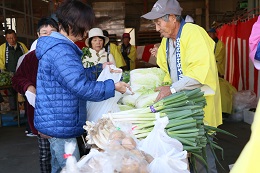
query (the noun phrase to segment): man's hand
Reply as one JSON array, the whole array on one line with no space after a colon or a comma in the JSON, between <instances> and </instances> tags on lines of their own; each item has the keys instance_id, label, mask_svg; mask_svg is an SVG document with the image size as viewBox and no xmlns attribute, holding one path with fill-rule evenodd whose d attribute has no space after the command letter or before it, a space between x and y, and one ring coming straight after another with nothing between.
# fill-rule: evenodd
<instances>
[{"instance_id":1,"label":"man's hand","mask_svg":"<svg viewBox=\"0 0 260 173\"><path fill-rule=\"evenodd\" d=\"M152 56L157 57L158 47L159 46L154 45L154 48L152 48L149 50L152 55Z\"/></svg>"},{"instance_id":2,"label":"man's hand","mask_svg":"<svg viewBox=\"0 0 260 173\"><path fill-rule=\"evenodd\" d=\"M159 93L155 101L156 102L164 98L165 97L166 97L172 94L170 88L170 86L159 86L161 87L157 87L155 90L155 91L159 91Z\"/></svg>"}]
</instances>

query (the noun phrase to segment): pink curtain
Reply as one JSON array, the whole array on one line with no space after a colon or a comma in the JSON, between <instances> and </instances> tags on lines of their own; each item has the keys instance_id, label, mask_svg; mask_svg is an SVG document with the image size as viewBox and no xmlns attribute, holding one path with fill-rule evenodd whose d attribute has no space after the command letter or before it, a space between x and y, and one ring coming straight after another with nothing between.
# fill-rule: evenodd
<instances>
[{"instance_id":1,"label":"pink curtain","mask_svg":"<svg viewBox=\"0 0 260 173\"><path fill-rule=\"evenodd\" d=\"M251 90L255 92L259 97L260 89L260 76L259 71L254 68L254 66L249 57L249 38L253 24L257 21L257 17L256 17L244 22L239 21L235 23L223 25L218 31L217 30L219 39L225 43L226 47L226 72L225 79L227 80L235 87L239 90Z\"/></svg>"}]
</instances>

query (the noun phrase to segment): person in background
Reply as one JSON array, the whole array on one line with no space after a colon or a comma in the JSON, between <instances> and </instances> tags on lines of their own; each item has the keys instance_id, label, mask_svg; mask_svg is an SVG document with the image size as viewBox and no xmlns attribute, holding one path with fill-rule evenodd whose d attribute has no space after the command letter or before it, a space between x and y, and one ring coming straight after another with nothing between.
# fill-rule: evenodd
<instances>
[{"instance_id":1,"label":"person in background","mask_svg":"<svg viewBox=\"0 0 260 173\"><path fill-rule=\"evenodd\" d=\"M107 54L110 54L110 52L113 56L115 60L116 64L117 67L119 68L125 66L126 66L126 64L124 59L122 55L118 49L118 48L116 44L112 43L109 41L105 46L105 52L106 50ZM107 30L103 30L103 32L104 36L109 37L109 34Z\"/></svg>"},{"instance_id":2,"label":"person in background","mask_svg":"<svg viewBox=\"0 0 260 173\"><path fill-rule=\"evenodd\" d=\"M16 72L12 79L12 84L15 90L20 93L24 94L28 96L28 92L35 94L36 92L36 79L38 67L38 60L35 54L35 51L37 40L35 40L31 47L30 51L23 59ZM26 102L26 109L28 120L29 125L31 130L34 135L37 135L38 139L39 153L39 157L41 173L51 173L51 161L50 144L48 139L41 137L38 133L34 126L34 106L32 99L28 97L27 100L30 102ZM38 37L46 36L50 35L54 31L58 31L58 25L56 21L51 18L43 18L39 20L37 27L37 33Z\"/></svg>"},{"instance_id":3,"label":"person in background","mask_svg":"<svg viewBox=\"0 0 260 173\"><path fill-rule=\"evenodd\" d=\"M257 70L260 70L260 36L259 32L260 28L260 17L259 15L257 21L253 24L251 32L249 39L249 57L252 62Z\"/></svg>"},{"instance_id":4,"label":"person in background","mask_svg":"<svg viewBox=\"0 0 260 173\"><path fill-rule=\"evenodd\" d=\"M126 63L126 65L127 66L123 67L123 70L127 71L135 69L136 61L136 48L135 46L130 44L130 34L128 33L124 33L122 36L122 45L120 45L118 46L121 53Z\"/></svg>"},{"instance_id":5,"label":"person in background","mask_svg":"<svg viewBox=\"0 0 260 173\"><path fill-rule=\"evenodd\" d=\"M220 40L218 39L216 31L214 28L212 28L207 31L209 36L213 39L215 43L215 47L214 51L217 67L218 71L219 81L221 96L221 101L223 116L225 118L229 118L229 116L232 112L233 99L233 95L237 92L236 88L231 85L228 81L224 79L225 72L226 58L226 52L224 43Z\"/></svg>"},{"instance_id":6,"label":"person in background","mask_svg":"<svg viewBox=\"0 0 260 173\"><path fill-rule=\"evenodd\" d=\"M28 52L28 50L26 46L21 42L18 42L17 40L17 36L15 31L11 29L7 29L5 32L6 43L3 43L0 47L0 70L3 70L11 73L11 76L15 73L18 60L19 57L27 52ZM9 101L10 109L13 110L19 109L17 107L17 94L11 87L8 91L8 94L12 95L12 97L9 97Z\"/></svg>"},{"instance_id":7,"label":"person in background","mask_svg":"<svg viewBox=\"0 0 260 173\"><path fill-rule=\"evenodd\" d=\"M218 39L216 31L214 28L212 28L207 31L210 37L214 40L215 44L215 47L214 52L217 65L218 71L218 73L219 77L224 78L225 72L226 58L225 47L224 43L220 40Z\"/></svg>"},{"instance_id":8,"label":"person in background","mask_svg":"<svg viewBox=\"0 0 260 173\"><path fill-rule=\"evenodd\" d=\"M254 118L253 122L251 126L251 134L250 139L245 146L239 156L230 172L231 173L240 173L244 172L247 173L251 173L258 172L259 168L259 164L258 160L260 153L260 147L259 149L260 142L259 138L260 132L260 102L258 99L258 104L256 110L254 114ZM259 31L260 27L260 17L259 15L257 20L253 25L249 39L249 57L257 70L260 70L260 35Z\"/></svg>"},{"instance_id":9,"label":"person in background","mask_svg":"<svg viewBox=\"0 0 260 173\"><path fill-rule=\"evenodd\" d=\"M217 69L214 54L214 42L203 28L197 25L185 22L181 16L182 9L177 0L158 0L154 5L152 11L142 16L144 18L154 21L157 30L163 37L162 41L157 53L157 63L166 73L164 81L172 85L159 87L156 89L160 91L156 99L156 101L160 100L165 97L174 93L184 90L191 90L196 88L200 88L204 91L207 104L204 109L205 114L204 121L205 124L216 127L222 124L221 103ZM215 159L209 145L206 149L208 167L208 171L204 164L197 161L197 172L202 173L211 172L217 172L216 168Z\"/></svg>"},{"instance_id":10,"label":"person in background","mask_svg":"<svg viewBox=\"0 0 260 173\"><path fill-rule=\"evenodd\" d=\"M37 44L35 52L39 62L36 83L36 96L34 124L40 135L44 135L50 142L52 173L59 173L66 165L67 157L74 156L78 162L80 158L76 137L82 135L84 131L83 126L85 124L87 115L86 110L86 101L102 101L114 96L116 91L121 93L125 93L128 87L131 90L129 85L123 82L114 83L114 81L110 79L103 82L97 82L96 73L106 66L112 64L110 61L103 64L98 64L89 68L84 68L81 60L82 52L74 42L81 40L86 36L88 31L92 26L94 22L95 16L91 7L79 0L66 0L61 3L56 12L56 16L59 22L59 32L53 32L48 36L39 38ZM75 150L70 156L64 154L65 143L70 143L75 146Z\"/></svg>"},{"instance_id":11,"label":"person in background","mask_svg":"<svg viewBox=\"0 0 260 173\"><path fill-rule=\"evenodd\" d=\"M109 42L109 38L103 35L103 31L99 28L93 28L89 31L88 36L88 37L85 41L86 46L89 48L90 54L91 55L88 55L84 56L82 61L83 65L85 68L90 67L94 65L97 65L98 63L111 62L116 65L115 59L111 53L107 53L105 50L104 46Z\"/></svg>"},{"instance_id":12,"label":"person in background","mask_svg":"<svg viewBox=\"0 0 260 173\"><path fill-rule=\"evenodd\" d=\"M28 50L26 46L21 42L18 42L17 40L17 36L14 30L10 29L9 29L5 31L5 33L6 43L3 43L0 47L0 68L1 70L5 70L13 73L16 71L16 67L17 63L19 57L27 52L28 52Z\"/></svg>"}]
</instances>

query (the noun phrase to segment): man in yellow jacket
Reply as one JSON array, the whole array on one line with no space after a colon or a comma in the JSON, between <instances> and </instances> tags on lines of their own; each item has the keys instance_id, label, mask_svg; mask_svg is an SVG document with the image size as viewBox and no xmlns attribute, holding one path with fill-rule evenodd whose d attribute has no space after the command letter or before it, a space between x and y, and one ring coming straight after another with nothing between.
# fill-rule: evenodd
<instances>
[{"instance_id":1,"label":"man in yellow jacket","mask_svg":"<svg viewBox=\"0 0 260 173\"><path fill-rule=\"evenodd\" d=\"M214 28L212 28L207 31L210 37L214 40L215 44L215 47L214 52L217 65L219 77L222 77L223 78L225 74L226 57L225 47L224 43L220 40L218 39L216 31Z\"/></svg>"},{"instance_id":2,"label":"man in yellow jacket","mask_svg":"<svg viewBox=\"0 0 260 173\"><path fill-rule=\"evenodd\" d=\"M15 31L11 29L9 29L5 31L5 33L6 43L3 43L0 47L0 68L1 70L5 70L11 72L15 72L16 70L17 60L18 62L19 57L28 52L28 50L26 46L22 43L21 42L17 42L17 37Z\"/></svg>"},{"instance_id":3,"label":"man in yellow jacket","mask_svg":"<svg viewBox=\"0 0 260 173\"><path fill-rule=\"evenodd\" d=\"M159 100L173 93L185 90L194 89L200 87L205 93L207 105L204 109L205 113L204 123L216 127L222 123L222 119L221 102L217 69L214 54L214 41L210 38L205 30L197 25L189 23L185 23L181 16L182 9L177 0L158 0L154 5L152 11L142 16L147 19L154 21L157 30L163 38L157 53L157 63L167 74L164 82L170 82L171 86L158 87L159 92L160 90L157 100ZM207 149L207 160L209 168L209 172L217 172L214 157L208 146ZM206 166L197 167L199 173L207 172Z\"/></svg>"},{"instance_id":4,"label":"man in yellow jacket","mask_svg":"<svg viewBox=\"0 0 260 173\"><path fill-rule=\"evenodd\" d=\"M116 44L110 42L110 41L105 45L105 49L108 54L110 53L112 54L114 58L116 63L116 67L120 68L126 66L125 60L124 59L118 48ZM103 30L103 35L107 37L109 37L109 34L107 30Z\"/></svg>"},{"instance_id":5,"label":"man in yellow jacket","mask_svg":"<svg viewBox=\"0 0 260 173\"><path fill-rule=\"evenodd\" d=\"M136 48L135 46L130 44L130 34L128 33L124 33L122 36L122 45L119 45L118 47L122 55L123 56L126 63L126 66L122 69L125 70L131 70L135 69L136 61Z\"/></svg>"}]
</instances>

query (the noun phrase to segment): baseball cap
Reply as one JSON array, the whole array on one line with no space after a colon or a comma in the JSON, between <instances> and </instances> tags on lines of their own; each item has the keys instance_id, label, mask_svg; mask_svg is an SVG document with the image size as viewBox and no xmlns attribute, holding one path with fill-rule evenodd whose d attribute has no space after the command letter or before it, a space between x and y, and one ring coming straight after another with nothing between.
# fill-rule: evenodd
<instances>
[{"instance_id":1,"label":"baseball cap","mask_svg":"<svg viewBox=\"0 0 260 173\"><path fill-rule=\"evenodd\" d=\"M129 38L130 40L130 34L128 33L123 33L122 38Z\"/></svg>"},{"instance_id":2,"label":"baseball cap","mask_svg":"<svg viewBox=\"0 0 260 173\"><path fill-rule=\"evenodd\" d=\"M178 1L176 0L158 0L154 5L152 9L148 14L147 12L147 14L140 16L149 20L152 20L157 19L166 15L166 14L170 14L181 15L182 9L180 6Z\"/></svg>"}]
</instances>

